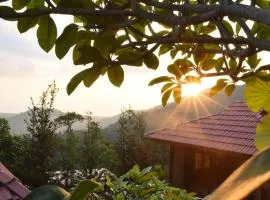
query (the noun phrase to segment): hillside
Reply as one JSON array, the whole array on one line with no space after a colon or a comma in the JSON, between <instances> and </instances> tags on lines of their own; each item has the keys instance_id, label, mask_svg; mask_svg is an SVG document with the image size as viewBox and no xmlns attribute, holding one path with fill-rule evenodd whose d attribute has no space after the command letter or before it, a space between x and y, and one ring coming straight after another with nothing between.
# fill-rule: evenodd
<instances>
[{"instance_id":1,"label":"hillside","mask_svg":"<svg viewBox=\"0 0 270 200\"><path fill-rule=\"evenodd\" d=\"M217 113L221 111L226 107L233 101L243 101L243 92L244 86L238 86L232 96L228 98L224 93L220 93L216 96L211 98L207 94L207 89L198 96L192 97L184 97L179 106L174 103L169 103L166 107L158 106L144 111L146 115L147 127L147 131L153 130L169 126L186 121ZM108 141L115 141L117 136L116 129L117 125L116 123L119 117L119 114L111 117L94 116L93 118L100 123L101 128L103 128L103 132L105 137ZM24 120L29 118L27 112L23 112L18 114L0 113L0 117L4 117L7 118L10 124L12 133L17 134L21 134L26 133L26 128ZM86 130L86 122L78 122L74 124L74 130ZM64 114L64 112L55 109L54 118Z\"/></svg>"},{"instance_id":2,"label":"hillside","mask_svg":"<svg viewBox=\"0 0 270 200\"><path fill-rule=\"evenodd\" d=\"M197 96L184 97L179 105L172 103L168 104L166 107L158 106L148 110L145 110L147 126L147 131L149 131L166 127L171 126L175 124L191 120L210 115L215 114L223 110L231 103L235 101L243 101L243 94L244 86L238 86L235 91L231 97L226 96L223 92L213 97L207 96L208 90L206 90ZM115 141L117 136L116 127L117 129L117 124L115 123L104 129L103 131L105 138L109 141Z\"/></svg>"}]
</instances>

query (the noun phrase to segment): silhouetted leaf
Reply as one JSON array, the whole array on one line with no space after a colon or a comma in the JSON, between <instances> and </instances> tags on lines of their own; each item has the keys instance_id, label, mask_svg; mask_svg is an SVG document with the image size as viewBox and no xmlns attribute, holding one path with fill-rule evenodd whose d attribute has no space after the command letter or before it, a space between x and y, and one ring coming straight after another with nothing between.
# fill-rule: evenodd
<instances>
[{"instance_id":1,"label":"silhouetted leaf","mask_svg":"<svg viewBox=\"0 0 270 200\"><path fill-rule=\"evenodd\" d=\"M107 72L110 82L114 85L118 87L120 87L124 79L124 72L121 66L119 65L115 65L108 67L108 71Z\"/></svg>"},{"instance_id":2,"label":"silhouetted leaf","mask_svg":"<svg viewBox=\"0 0 270 200\"><path fill-rule=\"evenodd\" d=\"M61 59L67 54L69 50L74 44L75 39L78 28L77 25L73 24L71 24L64 28L62 35L60 35L56 41L55 46L55 50L56 56L60 59Z\"/></svg>"},{"instance_id":3,"label":"silhouetted leaf","mask_svg":"<svg viewBox=\"0 0 270 200\"><path fill-rule=\"evenodd\" d=\"M149 55L144 58L144 62L145 64L148 68L156 70L158 68L159 64L159 58L158 60L157 56L153 53Z\"/></svg>"},{"instance_id":4,"label":"silhouetted leaf","mask_svg":"<svg viewBox=\"0 0 270 200\"><path fill-rule=\"evenodd\" d=\"M40 47L45 51L48 52L52 49L55 43L57 36L57 29L55 24L53 20L50 16L43 16L39 18L38 26L39 24L39 26L37 30L37 36Z\"/></svg>"},{"instance_id":5,"label":"silhouetted leaf","mask_svg":"<svg viewBox=\"0 0 270 200\"><path fill-rule=\"evenodd\" d=\"M36 26L38 22L39 18L37 17L27 17L23 18L19 18L18 20L17 27L20 33L23 33Z\"/></svg>"}]
</instances>

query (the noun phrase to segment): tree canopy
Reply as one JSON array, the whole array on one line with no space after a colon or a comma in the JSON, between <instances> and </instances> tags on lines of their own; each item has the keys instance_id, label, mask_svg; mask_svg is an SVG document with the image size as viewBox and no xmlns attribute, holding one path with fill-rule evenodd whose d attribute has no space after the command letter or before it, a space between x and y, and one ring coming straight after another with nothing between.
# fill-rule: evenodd
<instances>
[{"instance_id":1,"label":"tree canopy","mask_svg":"<svg viewBox=\"0 0 270 200\"><path fill-rule=\"evenodd\" d=\"M101 0L12 0L11 8L2 0L0 4L0 18L7 20L16 21L19 32L24 33L37 25L37 36L39 45L44 51L48 52L54 48L56 56L61 60L73 47L73 61L75 65L82 65L82 70L72 78L67 86L67 93L71 94L81 82L87 87L91 86L97 79L106 74L113 85L120 87L124 79L124 67L136 67L145 66L155 71L159 66L159 62L163 54L169 55L167 70L171 75L158 77L149 82L150 86L160 83L165 83L161 89L162 95L162 103L164 107L172 94L176 103L180 103L182 94L181 89L183 84L194 83L200 83L202 78L215 77L220 77L210 92L211 96L224 89L225 93L230 96L234 90L236 82L243 81L247 83L247 88L245 92L245 97L247 104L253 111L257 112L262 110L269 111L270 75L269 76L270 65L264 65L260 64L262 53L270 51L270 4L269 0L251 0L247 1L241 0L171 0ZM73 21L65 27L61 34L57 34L57 25L54 19L54 15L69 15L74 17ZM269 127L263 126L258 129L260 133L268 132Z\"/></svg>"}]
</instances>

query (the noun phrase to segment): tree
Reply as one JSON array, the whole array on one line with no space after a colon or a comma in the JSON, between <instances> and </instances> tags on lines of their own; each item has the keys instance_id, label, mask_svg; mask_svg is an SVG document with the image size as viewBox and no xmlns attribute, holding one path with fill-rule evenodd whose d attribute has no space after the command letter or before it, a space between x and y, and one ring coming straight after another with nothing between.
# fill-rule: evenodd
<instances>
[{"instance_id":1,"label":"tree","mask_svg":"<svg viewBox=\"0 0 270 200\"><path fill-rule=\"evenodd\" d=\"M13 139L10 133L10 127L8 122L7 119L3 118L0 118L0 161L4 163L6 166L10 167L13 165L14 159L13 149L14 143Z\"/></svg>"},{"instance_id":2,"label":"tree","mask_svg":"<svg viewBox=\"0 0 270 200\"><path fill-rule=\"evenodd\" d=\"M85 177L90 177L93 170L94 169L96 169L104 167L112 169L115 162L115 154L114 150L111 145L106 143L100 129L99 123L93 120L91 111L86 113L88 114L84 117L87 121L87 130L88 131L84 132L82 144L81 149L81 154L80 165Z\"/></svg>"},{"instance_id":3,"label":"tree","mask_svg":"<svg viewBox=\"0 0 270 200\"><path fill-rule=\"evenodd\" d=\"M148 144L143 140L143 134L146 129L146 125L143 113L137 113L129 107L128 109L124 109L121 113L118 123L117 129L118 135L116 145L116 151L118 155L119 159L118 166L120 172L123 173L130 169L133 165L137 164L144 167L150 164L151 156L151 147L146 145Z\"/></svg>"},{"instance_id":4,"label":"tree","mask_svg":"<svg viewBox=\"0 0 270 200\"><path fill-rule=\"evenodd\" d=\"M56 131L57 127L55 122L53 118L54 108L54 101L58 90L55 83L49 85L47 91L43 92L38 103L34 103L33 99L31 98L32 103L32 107L30 107L28 112L29 120L25 120L27 127L28 135L24 138L26 139L24 144L28 143L27 149L27 153L25 156L25 158L27 165L24 165L24 169L25 173L23 178L25 183L26 184L32 187L36 187L47 183L51 174L49 173L55 170L53 163L53 160L55 152L56 136ZM28 168L31 167L31 170Z\"/></svg>"},{"instance_id":5,"label":"tree","mask_svg":"<svg viewBox=\"0 0 270 200\"><path fill-rule=\"evenodd\" d=\"M64 182L63 184L65 188L69 188L73 187L76 182L76 171L79 167L78 163L79 157L79 139L77 135L75 135L74 130L73 132L72 125L76 122L81 121L83 120L83 116L74 112L67 112L66 114L62 115L55 119L56 123L60 126L64 126L66 127L66 131L64 136L64 140L63 138L59 138L59 148L58 153L61 154L57 157L59 157L59 162L61 172L62 170L63 176L62 178Z\"/></svg>"}]
</instances>

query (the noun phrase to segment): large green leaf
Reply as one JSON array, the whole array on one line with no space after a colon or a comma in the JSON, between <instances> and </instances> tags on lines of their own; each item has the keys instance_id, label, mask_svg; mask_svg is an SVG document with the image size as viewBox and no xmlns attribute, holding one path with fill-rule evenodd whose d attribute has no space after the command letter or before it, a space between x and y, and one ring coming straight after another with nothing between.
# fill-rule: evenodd
<instances>
[{"instance_id":1,"label":"large green leaf","mask_svg":"<svg viewBox=\"0 0 270 200\"><path fill-rule=\"evenodd\" d=\"M248 106L253 112L257 112L261 110L261 109L265 109L266 111L270 111L270 82L268 81L264 81L258 78L254 78L252 81L248 81L247 84L244 94L244 97L246 102Z\"/></svg>"},{"instance_id":2,"label":"large green leaf","mask_svg":"<svg viewBox=\"0 0 270 200\"><path fill-rule=\"evenodd\" d=\"M82 200L86 199L86 198L89 193L93 193L95 189L99 186L100 186L100 184L92 180L85 180L81 182L80 182L78 186L76 187L69 200Z\"/></svg>"},{"instance_id":3,"label":"large green leaf","mask_svg":"<svg viewBox=\"0 0 270 200\"><path fill-rule=\"evenodd\" d=\"M37 36L40 47L45 51L48 52L52 49L55 43L57 36L57 29L55 24L53 20L50 16L42 16L41 18L40 16L39 23L38 21L39 26L37 30Z\"/></svg>"},{"instance_id":4,"label":"large green leaf","mask_svg":"<svg viewBox=\"0 0 270 200\"><path fill-rule=\"evenodd\" d=\"M263 184L270 180L270 149L269 147L263 151L252 157L231 174L232 175L227 178L220 187L217 188L210 196L205 199L210 200L239 200L243 199Z\"/></svg>"},{"instance_id":5,"label":"large green leaf","mask_svg":"<svg viewBox=\"0 0 270 200\"><path fill-rule=\"evenodd\" d=\"M256 147L261 150L269 146L270 146L270 116L268 113L258 125L256 129L256 133L255 137Z\"/></svg>"},{"instance_id":6,"label":"large green leaf","mask_svg":"<svg viewBox=\"0 0 270 200\"><path fill-rule=\"evenodd\" d=\"M37 17L26 17L24 18L19 18L18 20L17 27L20 33L23 33L34 27L35 27L38 22L39 18Z\"/></svg>"},{"instance_id":7,"label":"large green leaf","mask_svg":"<svg viewBox=\"0 0 270 200\"><path fill-rule=\"evenodd\" d=\"M159 64L159 58L158 60L157 56L153 53L149 55L144 58L144 62L145 64L148 68L156 70L158 68Z\"/></svg>"},{"instance_id":8,"label":"large green leaf","mask_svg":"<svg viewBox=\"0 0 270 200\"><path fill-rule=\"evenodd\" d=\"M114 65L109 67L108 66L108 70L107 72L110 82L114 85L118 87L120 87L124 79L124 71L120 65Z\"/></svg>"},{"instance_id":9,"label":"large green leaf","mask_svg":"<svg viewBox=\"0 0 270 200\"><path fill-rule=\"evenodd\" d=\"M78 28L77 25L73 24L71 24L66 27L65 28L63 32L56 41L55 45L55 50L56 56L60 59L61 59L67 54L69 50L74 44L74 43Z\"/></svg>"}]
</instances>

